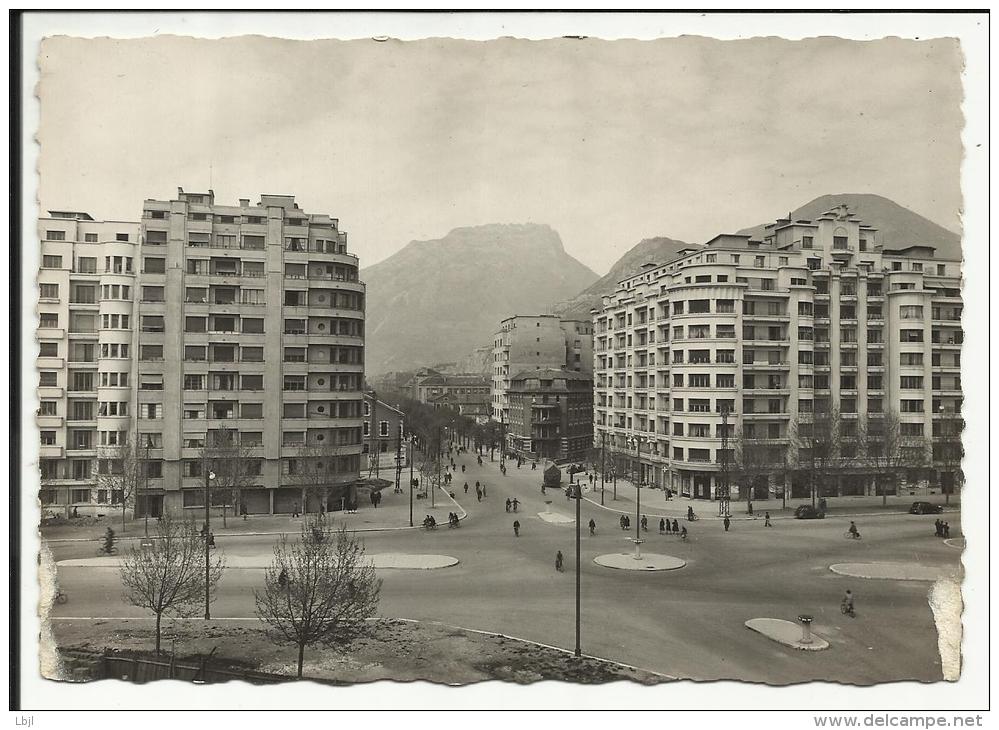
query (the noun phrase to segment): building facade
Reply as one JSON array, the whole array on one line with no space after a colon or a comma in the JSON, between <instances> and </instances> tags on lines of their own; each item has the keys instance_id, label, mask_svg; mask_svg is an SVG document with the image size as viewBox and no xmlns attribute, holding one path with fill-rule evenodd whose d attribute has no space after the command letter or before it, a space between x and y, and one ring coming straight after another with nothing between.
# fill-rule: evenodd
<instances>
[{"instance_id":1,"label":"building facade","mask_svg":"<svg viewBox=\"0 0 999 730\"><path fill-rule=\"evenodd\" d=\"M137 222L97 221L84 212L52 211L38 222L42 264L38 275L38 339L39 408L36 419L40 434L40 501L44 513L68 515L75 509L79 514L94 514L109 510L121 497L97 485L98 447L111 445L134 428L133 370L136 281L139 269L138 246L141 228Z\"/></svg>"},{"instance_id":2,"label":"building facade","mask_svg":"<svg viewBox=\"0 0 999 730\"><path fill-rule=\"evenodd\" d=\"M69 286L97 283L101 288L91 316L73 319L99 347L92 380L96 415L94 447L109 447L131 437L144 449L146 479L137 512L204 508L203 450L221 433L234 434L250 460L251 482L240 489L239 503L249 513L291 512L298 506L319 509L315 496L306 498L307 475L321 462L328 478L323 490L331 504L358 479L361 466L365 287L358 279L358 258L347 251L346 237L333 217L302 212L290 195L263 195L255 206L246 198L231 206L216 204L213 193L186 193L181 189L174 200L145 200L140 223L130 230L106 223L105 242L98 231L99 255L69 258L55 250L67 244L42 241L43 256L63 256L59 275ZM60 497L44 490L56 487L48 475L63 475L43 461L43 498ZM68 365L63 376L90 385L80 366ZM90 449L91 468L107 468L107 455ZM62 227L79 226L77 236L89 236L90 221L67 221ZM102 495L90 489L90 511L99 511ZM75 337L66 333L71 355L87 353L86 348L73 350ZM101 273L76 274L80 266L89 272L95 257ZM58 391L46 391L47 374L39 391L44 401ZM48 429L42 428L43 458L58 454L45 452ZM39 342L48 343L50 329L39 328ZM44 268L39 283L55 283ZM40 301L40 314L47 314L50 302ZM54 223L42 221L44 235ZM71 400L81 391L66 391ZM66 439L78 438L67 428Z\"/></svg>"},{"instance_id":3,"label":"building facade","mask_svg":"<svg viewBox=\"0 0 999 730\"><path fill-rule=\"evenodd\" d=\"M410 397L422 403L434 405L457 405L461 402L470 408L475 404L488 404L490 388L488 380L485 376L476 374L446 374L424 367L414 375L405 388Z\"/></svg>"},{"instance_id":4,"label":"building facade","mask_svg":"<svg viewBox=\"0 0 999 730\"><path fill-rule=\"evenodd\" d=\"M792 496L807 496L818 418L835 418L838 424L837 462L845 467L824 488L831 494L873 494L879 469L857 456L866 450L858 441L875 426L897 420L909 478L952 480L960 465L942 463L948 424L959 424L962 395L960 376L961 328L960 261L936 258L934 248L913 244L884 250L878 243L876 233L841 206L812 221L778 220L760 242L741 235L722 235L663 264L649 266L626 280L595 311L595 446L603 445L644 483L667 486L684 495L706 499L724 495L723 485L736 497L733 473L739 469L739 450L749 454L753 446L782 456L754 497L760 499L788 489Z\"/></svg>"},{"instance_id":5,"label":"building facade","mask_svg":"<svg viewBox=\"0 0 999 730\"><path fill-rule=\"evenodd\" d=\"M593 441L593 417L592 376L572 370L543 368L524 371L513 376L507 394L509 405L506 439L507 452L530 460L545 459L556 461L583 461L588 457Z\"/></svg>"},{"instance_id":6,"label":"building facade","mask_svg":"<svg viewBox=\"0 0 999 730\"><path fill-rule=\"evenodd\" d=\"M509 403L507 392L512 384L512 376L526 370L564 369L587 374L593 373L593 342L592 323L588 321L563 319L555 315L519 315L502 320L500 329L494 336L492 354L492 368L490 400L493 420L505 422L509 414Z\"/></svg>"},{"instance_id":7,"label":"building facade","mask_svg":"<svg viewBox=\"0 0 999 730\"><path fill-rule=\"evenodd\" d=\"M405 414L397 408L379 399L371 392L364 392L363 397L363 413L362 434L364 441L362 448L364 459L363 467L368 476L394 477L397 456L401 465L408 465L405 423Z\"/></svg>"}]
</instances>

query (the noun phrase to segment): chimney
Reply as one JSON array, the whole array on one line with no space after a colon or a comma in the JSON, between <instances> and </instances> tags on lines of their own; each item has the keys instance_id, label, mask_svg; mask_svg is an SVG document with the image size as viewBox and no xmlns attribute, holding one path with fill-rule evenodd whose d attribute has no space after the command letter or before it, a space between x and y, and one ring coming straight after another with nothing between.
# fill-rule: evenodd
<instances>
[{"instance_id":1,"label":"chimney","mask_svg":"<svg viewBox=\"0 0 999 730\"><path fill-rule=\"evenodd\" d=\"M243 198L239 199L239 203L241 207L249 207L250 205L250 200L248 199L241 199Z\"/></svg>"}]
</instances>

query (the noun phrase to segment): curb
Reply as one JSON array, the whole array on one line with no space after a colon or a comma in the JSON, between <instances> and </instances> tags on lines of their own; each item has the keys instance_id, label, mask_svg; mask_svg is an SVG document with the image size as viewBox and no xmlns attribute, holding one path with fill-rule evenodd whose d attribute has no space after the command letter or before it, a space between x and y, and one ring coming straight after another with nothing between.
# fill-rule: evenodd
<instances>
[{"instance_id":1,"label":"curb","mask_svg":"<svg viewBox=\"0 0 999 730\"><path fill-rule=\"evenodd\" d=\"M381 532L423 529L421 525L414 524L411 528L409 525L399 526L371 527L362 527L348 530L352 532ZM288 534L289 530L278 530L276 531L259 531L224 533L215 537L237 537L262 536ZM47 544L102 541L104 536L91 537L47 539L40 535L41 542ZM467 512L443 487L439 487L446 497L461 511L458 520L465 520L468 516ZM115 535L115 541L131 541L145 539L145 536L125 536Z\"/></svg>"}]
</instances>

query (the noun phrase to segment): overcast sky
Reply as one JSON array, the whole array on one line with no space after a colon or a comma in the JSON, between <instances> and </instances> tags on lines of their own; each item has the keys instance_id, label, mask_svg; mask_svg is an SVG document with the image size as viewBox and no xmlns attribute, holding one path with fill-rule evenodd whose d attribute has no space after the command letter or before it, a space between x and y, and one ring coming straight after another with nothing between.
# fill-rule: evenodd
<instances>
[{"instance_id":1,"label":"overcast sky","mask_svg":"<svg viewBox=\"0 0 999 730\"><path fill-rule=\"evenodd\" d=\"M41 209L83 209L99 219L136 220L144 198L174 198L178 185L193 191L213 187L220 204L265 193L295 193L302 209L338 217L364 267L383 259L414 239L439 238L456 226L529 221L549 224L559 232L568 252L600 274L640 239L660 235L695 242L774 218L824 193L879 193L953 230L960 231L961 52L956 41L846 41L837 39L720 41L692 38L645 41L560 40L548 41L287 41L257 38L115 40L57 38L42 45Z\"/></svg>"}]
</instances>

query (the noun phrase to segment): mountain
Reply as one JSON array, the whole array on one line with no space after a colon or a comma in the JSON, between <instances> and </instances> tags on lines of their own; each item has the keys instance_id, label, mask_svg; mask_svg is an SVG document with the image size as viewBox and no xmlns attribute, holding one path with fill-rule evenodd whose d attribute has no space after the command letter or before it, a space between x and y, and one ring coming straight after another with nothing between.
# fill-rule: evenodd
<instances>
[{"instance_id":1,"label":"mountain","mask_svg":"<svg viewBox=\"0 0 999 730\"><path fill-rule=\"evenodd\" d=\"M513 315L549 312L553 304L570 296L591 284L598 275L566 253L558 233L545 224L491 224L455 229L439 240L413 241L387 259L359 272L367 287L366 338L366 373L374 375L391 370L410 369L439 362L463 361L476 348L490 342L502 319Z\"/></svg>"},{"instance_id":2,"label":"mountain","mask_svg":"<svg viewBox=\"0 0 999 730\"><path fill-rule=\"evenodd\" d=\"M602 295L613 293L619 281L638 272L645 263L663 263L676 257L678 251L692 245L665 237L656 237L643 240L634 246L613 265L608 273L571 298L556 305L556 311L569 318L591 319L590 309L600 306Z\"/></svg>"},{"instance_id":3,"label":"mountain","mask_svg":"<svg viewBox=\"0 0 999 730\"><path fill-rule=\"evenodd\" d=\"M962 259L961 236L882 196L873 194L844 193L833 195L823 195L791 212L790 217L794 220L811 220L840 204L844 204L864 223L878 229L877 241L887 248L898 248L917 243L936 246L936 257ZM764 226L774 221L765 223L738 232L760 238L764 235ZM781 213L775 218L785 215Z\"/></svg>"}]
</instances>

